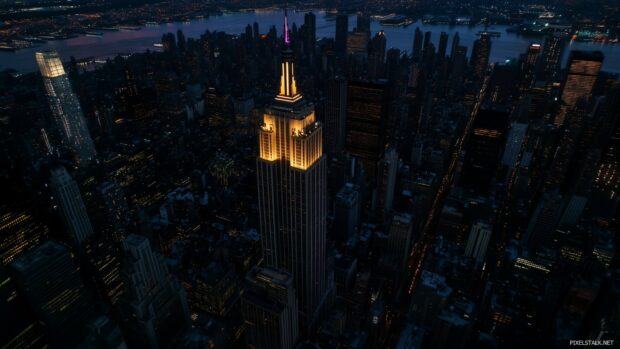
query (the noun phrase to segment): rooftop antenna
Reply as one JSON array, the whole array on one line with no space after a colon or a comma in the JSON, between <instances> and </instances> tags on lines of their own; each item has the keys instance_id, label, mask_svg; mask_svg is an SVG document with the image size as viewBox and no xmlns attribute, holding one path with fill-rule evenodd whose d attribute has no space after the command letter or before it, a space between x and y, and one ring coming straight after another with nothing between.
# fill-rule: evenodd
<instances>
[{"instance_id":1,"label":"rooftop antenna","mask_svg":"<svg viewBox=\"0 0 620 349\"><path fill-rule=\"evenodd\" d=\"M285 6L285 10L284 27L284 42L286 46L290 46L291 40L290 41L290 36L288 24L288 10L287 12L288 6L288 1Z\"/></svg>"}]
</instances>

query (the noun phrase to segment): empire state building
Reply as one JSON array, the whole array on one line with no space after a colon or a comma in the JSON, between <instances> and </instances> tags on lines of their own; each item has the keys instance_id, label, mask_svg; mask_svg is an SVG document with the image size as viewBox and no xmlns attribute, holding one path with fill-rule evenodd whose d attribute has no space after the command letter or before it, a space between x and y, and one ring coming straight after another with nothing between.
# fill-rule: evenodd
<instances>
[{"instance_id":1,"label":"empire state building","mask_svg":"<svg viewBox=\"0 0 620 349\"><path fill-rule=\"evenodd\" d=\"M306 332L320 313L328 293L328 287L326 271L326 167L322 144L322 126L316 119L313 105L304 100L298 90L295 75L295 67L288 28L288 20L285 16L284 47L282 55L280 83L279 92L270 107L266 109L259 132L259 142L260 152L257 161L257 172L260 228L262 233L263 263L268 266L284 270L292 274L299 303L300 321L302 332Z\"/></svg>"}]
</instances>

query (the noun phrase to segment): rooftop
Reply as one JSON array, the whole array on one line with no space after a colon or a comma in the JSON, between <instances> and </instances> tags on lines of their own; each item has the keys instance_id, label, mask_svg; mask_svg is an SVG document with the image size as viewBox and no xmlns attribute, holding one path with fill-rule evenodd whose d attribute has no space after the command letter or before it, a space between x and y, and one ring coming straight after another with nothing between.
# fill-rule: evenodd
<instances>
[{"instance_id":1,"label":"rooftop","mask_svg":"<svg viewBox=\"0 0 620 349\"><path fill-rule=\"evenodd\" d=\"M31 268L36 268L40 265L48 263L50 259L68 251L66 247L58 242L51 240L53 241L48 241L37 247L27 251L13 261L11 264L13 268L19 271L25 271Z\"/></svg>"}]
</instances>

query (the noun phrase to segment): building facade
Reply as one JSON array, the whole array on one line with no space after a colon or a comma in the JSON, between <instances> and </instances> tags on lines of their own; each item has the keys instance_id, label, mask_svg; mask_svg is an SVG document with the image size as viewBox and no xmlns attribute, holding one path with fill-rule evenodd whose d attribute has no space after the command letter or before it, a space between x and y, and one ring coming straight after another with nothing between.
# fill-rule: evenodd
<instances>
[{"instance_id":1,"label":"building facade","mask_svg":"<svg viewBox=\"0 0 620 349\"><path fill-rule=\"evenodd\" d=\"M149 348L166 348L189 327L189 312L185 292L174 277L169 274L161 256L153 252L147 237L131 233L122 243L124 253L122 275L125 286L125 292L119 301L125 337L130 346Z\"/></svg>"},{"instance_id":2,"label":"building facade","mask_svg":"<svg viewBox=\"0 0 620 349\"><path fill-rule=\"evenodd\" d=\"M559 126L563 125L567 114L570 110L576 106L577 102L580 98L588 98L591 94L595 83L598 77L603 61L603 54L599 51L588 52L575 50L570 52L566 77L564 81L560 100L561 104L560 109L554 121L555 125Z\"/></svg>"},{"instance_id":3,"label":"building facade","mask_svg":"<svg viewBox=\"0 0 620 349\"><path fill-rule=\"evenodd\" d=\"M55 201L58 206L61 217L71 238L75 244L79 246L93 234L93 229L89 218L77 184L64 167L56 167L51 171L50 184Z\"/></svg>"},{"instance_id":4,"label":"building facade","mask_svg":"<svg viewBox=\"0 0 620 349\"><path fill-rule=\"evenodd\" d=\"M298 296L302 328L310 326L318 314L326 296L327 285L326 262L326 162L323 154L322 125L316 119L313 105L306 102L298 91L295 75L295 67L288 30L288 23L285 23L285 49L282 54L280 85L280 89L271 107L266 109L259 132L259 156L257 160L257 172L260 228L262 236L263 260L265 265L286 271L293 275Z\"/></svg>"},{"instance_id":5,"label":"building facade","mask_svg":"<svg viewBox=\"0 0 620 349\"><path fill-rule=\"evenodd\" d=\"M86 164L95 158L96 154L96 150L89 131L78 99L73 91L69 80L65 72L61 61L57 52L53 51L49 52L36 52L36 58L43 80L46 93L56 126L60 131L62 142L66 146L72 150L79 164Z\"/></svg>"},{"instance_id":6,"label":"building facade","mask_svg":"<svg viewBox=\"0 0 620 349\"><path fill-rule=\"evenodd\" d=\"M273 348L290 349L294 348L299 336L298 307L292 274L267 267L254 267L246 277L247 288L242 296L242 311L246 327L245 334L247 347L254 349L268 349Z\"/></svg>"},{"instance_id":7,"label":"building facade","mask_svg":"<svg viewBox=\"0 0 620 349\"><path fill-rule=\"evenodd\" d=\"M93 318L96 314L94 298L81 281L78 269L72 258L69 250L66 246L54 241L48 241L40 246L23 253L9 265L19 289L32 309L37 319L43 326L45 332L53 347L64 348L72 347L79 343L86 330L85 324Z\"/></svg>"}]
</instances>

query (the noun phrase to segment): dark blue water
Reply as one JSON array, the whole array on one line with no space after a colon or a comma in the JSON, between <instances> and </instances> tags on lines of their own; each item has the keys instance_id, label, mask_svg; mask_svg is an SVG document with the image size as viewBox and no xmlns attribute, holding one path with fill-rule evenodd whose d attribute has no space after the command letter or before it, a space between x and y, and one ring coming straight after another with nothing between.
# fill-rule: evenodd
<instances>
[{"instance_id":1,"label":"dark blue water","mask_svg":"<svg viewBox=\"0 0 620 349\"><path fill-rule=\"evenodd\" d=\"M82 36L67 40L51 41L34 48L24 49L14 52L0 52L0 69L13 68L21 72L33 71L37 69L34 54L37 50L56 49L65 61L72 56L77 58L92 57L103 58L123 54L142 52L148 49L155 50L153 44L159 42L163 34L181 29L187 37L197 38L207 30L223 31L232 34L243 33L247 24L258 22L262 33L267 32L270 26L276 25L279 35L281 32L283 13L279 11L263 11L230 13L205 19L199 19L186 23L169 23L156 26L148 26L136 31L105 32L102 37L92 37ZM382 29L386 32L388 47L394 47L407 51L411 50L414 30L418 26L424 31L432 31L432 40L437 48L440 33L445 30L450 36L450 43L454 33L459 32L461 45L467 46L470 54L477 33L485 28L479 27L437 25L427 25L417 22L405 28L399 27L383 27L376 21L372 21L371 28L373 34ZM505 31L507 27L499 25L487 28L487 30L501 32L501 38L493 38L491 57L491 62L503 62L507 59L516 58L525 51L528 45L538 39L519 36ZM570 49L591 50L601 50L605 55L604 70L620 74L620 45L608 45L578 42L571 44ZM335 20L324 12L316 12L317 37L333 37L335 32ZM291 21L299 26L303 24L303 13L289 13ZM356 25L353 15L348 22L351 29Z\"/></svg>"}]
</instances>

